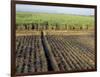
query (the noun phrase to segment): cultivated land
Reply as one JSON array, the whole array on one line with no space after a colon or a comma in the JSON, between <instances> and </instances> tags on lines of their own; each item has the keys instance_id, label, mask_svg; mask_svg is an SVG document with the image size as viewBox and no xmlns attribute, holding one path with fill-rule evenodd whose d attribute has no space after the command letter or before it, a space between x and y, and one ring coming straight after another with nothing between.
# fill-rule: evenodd
<instances>
[{"instance_id":1,"label":"cultivated land","mask_svg":"<svg viewBox=\"0 0 100 77\"><path fill-rule=\"evenodd\" d=\"M90 70L95 69L95 46L94 29L94 25L93 20L94 22L93 16L81 16L67 15L51 14L27 13L19 13L18 11L16 19L16 28L17 26L16 33L16 74L26 73L45 72L56 71L66 72L75 71Z\"/></svg>"},{"instance_id":2,"label":"cultivated land","mask_svg":"<svg viewBox=\"0 0 100 77\"><path fill-rule=\"evenodd\" d=\"M82 30L91 29L89 30L94 29L94 17L92 16L84 16L74 15L58 14L49 14L45 13L47 14L43 13L29 13L21 12L17 12L16 15L16 28L19 30L27 30L25 29L32 30L77 30L84 29Z\"/></svg>"}]
</instances>

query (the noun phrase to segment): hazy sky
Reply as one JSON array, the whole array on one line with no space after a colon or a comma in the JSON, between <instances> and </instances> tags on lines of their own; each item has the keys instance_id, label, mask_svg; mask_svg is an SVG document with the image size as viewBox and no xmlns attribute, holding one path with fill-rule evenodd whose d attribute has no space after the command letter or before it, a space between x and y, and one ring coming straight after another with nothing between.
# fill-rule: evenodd
<instances>
[{"instance_id":1,"label":"hazy sky","mask_svg":"<svg viewBox=\"0 0 100 77\"><path fill-rule=\"evenodd\" d=\"M71 14L84 15L94 15L94 9L88 8L78 8L68 7L64 7L52 6L48 6L36 5L32 5L20 4L16 4L16 11L19 12L32 12L45 13L54 13L67 14Z\"/></svg>"}]
</instances>

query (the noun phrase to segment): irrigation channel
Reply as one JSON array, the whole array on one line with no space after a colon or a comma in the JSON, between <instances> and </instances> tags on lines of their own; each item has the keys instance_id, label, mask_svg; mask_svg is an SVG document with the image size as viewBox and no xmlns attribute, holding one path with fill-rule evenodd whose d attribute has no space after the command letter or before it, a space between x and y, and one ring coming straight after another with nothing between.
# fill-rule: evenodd
<instances>
[{"instance_id":1,"label":"irrigation channel","mask_svg":"<svg viewBox=\"0 0 100 77\"><path fill-rule=\"evenodd\" d=\"M48 71L53 71L53 70L50 58L49 57L49 50L47 45L45 44L49 42L44 41L47 39L44 37L44 33L45 32L41 31L41 39L43 47L46 57L48 67Z\"/></svg>"},{"instance_id":2,"label":"irrigation channel","mask_svg":"<svg viewBox=\"0 0 100 77\"><path fill-rule=\"evenodd\" d=\"M45 32L41 31L41 37L42 43L46 57L48 66L48 71L59 71L59 69L57 65L57 63L54 56L53 57L53 53L51 53L52 51L50 46L47 40Z\"/></svg>"}]
</instances>

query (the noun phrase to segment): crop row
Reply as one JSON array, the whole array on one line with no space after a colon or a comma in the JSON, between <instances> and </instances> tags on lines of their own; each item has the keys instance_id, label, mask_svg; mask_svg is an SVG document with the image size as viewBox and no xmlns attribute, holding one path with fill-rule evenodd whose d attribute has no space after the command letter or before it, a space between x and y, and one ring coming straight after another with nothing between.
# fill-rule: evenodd
<instances>
[{"instance_id":1,"label":"crop row","mask_svg":"<svg viewBox=\"0 0 100 77\"><path fill-rule=\"evenodd\" d=\"M36 72L46 72L48 70L47 67L47 63L44 51L43 50L43 45L42 47L40 36L33 35L35 36L31 35L33 36L17 36L16 43L16 69L17 73L21 73Z\"/></svg>"},{"instance_id":2,"label":"crop row","mask_svg":"<svg viewBox=\"0 0 100 77\"><path fill-rule=\"evenodd\" d=\"M48 35L48 37L47 35L48 41L52 50L52 54L53 53L56 60L57 64L59 68L59 70L66 71L74 71L79 70L77 71L81 70L92 69L96 66L94 66L95 64L95 57L94 53L93 55L94 51L80 43L76 41L72 38L69 38L65 36L61 37L62 36L55 36L51 35L53 36Z\"/></svg>"}]
</instances>

